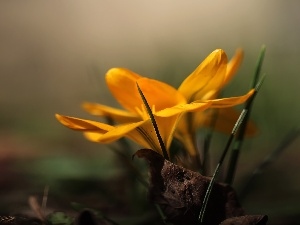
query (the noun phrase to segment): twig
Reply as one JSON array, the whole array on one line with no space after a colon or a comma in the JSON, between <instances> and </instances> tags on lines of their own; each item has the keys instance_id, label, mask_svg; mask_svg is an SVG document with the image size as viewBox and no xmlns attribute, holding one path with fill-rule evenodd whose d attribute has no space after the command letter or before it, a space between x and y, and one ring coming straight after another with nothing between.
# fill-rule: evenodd
<instances>
[{"instance_id":1,"label":"twig","mask_svg":"<svg viewBox=\"0 0 300 225\"><path fill-rule=\"evenodd\" d=\"M40 206L36 198L37 197L31 196L29 196L28 201L30 207L36 215L40 220L45 221L45 218Z\"/></svg>"}]
</instances>

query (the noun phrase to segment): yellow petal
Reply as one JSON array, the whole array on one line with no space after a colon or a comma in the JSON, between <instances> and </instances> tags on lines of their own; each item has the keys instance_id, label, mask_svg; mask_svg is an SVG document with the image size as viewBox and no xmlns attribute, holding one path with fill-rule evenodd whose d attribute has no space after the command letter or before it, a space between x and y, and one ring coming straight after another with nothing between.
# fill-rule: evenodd
<instances>
[{"instance_id":1,"label":"yellow petal","mask_svg":"<svg viewBox=\"0 0 300 225\"><path fill-rule=\"evenodd\" d=\"M89 131L106 132L112 129L113 127L109 125L97 122L94 121L81 119L73 117L65 116L57 114L55 116L60 123L69 128L74 130L85 131Z\"/></svg>"},{"instance_id":2,"label":"yellow petal","mask_svg":"<svg viewBox=\"0 0 300 225\"><path fill-rule=\"evenodd\" d=\"M109 143L117 140L125 136L131 139L144 147L152 149L162 154L162 151L152 124L150 119L133 123L125 124L116 126L112 126L94 121L88 120L56 114L56 118L64 125L71 129L80 131L84 132L86 138L91 141L95 142L104 143ZM158 125L159 131L167 149L169 148L172 138L175 127L178 120L178 115L166 118L162 118L156 117L156 121Z\"/></svg>"},{"instance_id":3,"label":"yellow petal","mask_svg":"<svg viewBox=\"0 0 300 225\"><path fill-rule=\"evenodd\" d=\"M145 78L142 78L137 80L137 82L145 97L150 107L155 106L155 110L157 111L180 104L182 104L186 103L186 100L184 96L173 87L163 82L157 80Z\"/></svg>"},{"instance_id":4,"label":"yellow petal","mask_svg":"<svg viewBox=\"0 0 300 225\"><path fill-rule=\"evenodd\" d=\"M189 75L183 82L180 86L178 90L187 100L189 102L196 100L204 99L204 98L208 99L210 96L207 96L207 92L211 95L215 94L210 92L212 91L217 92L220 88L225 78L227 63L227 57L224 51L220 49L217 49L210 54L196 69L196 70Z\"/></svg>"},{"instance_id":5,"label":"yellow petal","mask_svg":"<svg viewBox=\"0 0 300 225\"><path fill-rule=\"evenodd\" d=\"M128 133L135 129L142 124L146 122L144 121L139 121L139 122L127 124L125 124L114 127L105 133L96 131L89 132L85 132L85 136L90 140L95 142L108 143L115 141L127 135L128 135Z\"/></svg>"},{"instance_id":6,"label":"yellow petal","mask_svg":"<svg viewBox=\"0 0 300 225\"><path fill-rule=\"evenodd\" d=\"M211 108L221 108L230 107L241 104L248 100L251 95L253 95L254 91L254 89L252 89L245 95L237 97L224 98L220 99L207 100L204 102L208 102L212 103ZM201 101L197 101L195 102L199 102Z\"/></svg>"},{"instance_id":7,"label":"yellow petal","mask_svg":"<svg viewBox=\"0 0 300 225\"><path fill-rule=\"evenodd\" d=\"M108 71L106 75L106 80L108 87L116 99L124 108L133 113L137 113L136 108L136 107L141 105L141 98L136 90L136 83L139 78L141 78L141 76L127 69L121 68L113 68Z\"/></svg>"},{"instance_id":8,"label":"yellow petal","mask_svg":"<svg viewBox=\"0 0 300 225\"><path fill-rule=\"evenodd\" d=\"M140 121L135 123L120 125L116 127L101 123L93 121L81 119L73 117L64 116L56 114L56 118L64 125L72 129L84 132L85 137L89 140L94 142L105 143L110 143L119 139L126 136L130 138L146 148L150 148L157 151L161 154L160 146L150 120Z\"/></svg>"},{"instance_id":9,"label":"yellow petal","mask_svg":"<svg viewBox=\"0 0 300 225\"><path fill-rule=\"evenodd\" d=\"M188 114L184 114L180 120L175 131L174 135L183 145L186 151L192 156L196 156L198 153L197 154L196 137L196 132L194 124L190 124L194 122L192 121L195 114L196 113L186 113ZM200 114L203 112L199 113Z\"/></svg>"},{"instance_id":10,"label":"yellow petal","mask_svg":"<svg viewBox=\"0 0 300 225\"><path fill-rule=\"evenodd\" d=\"M175 133L175 137L184 144L185 149L188 151L191 156L196 156L197 154L194 137L195 133L188 124L187 117L189 116L193 116L194 113L198 111L203 111L211 106L210 102L200 103L194 103L179 105L169 108L160 111L155 114L162 127L166 128L164 135L168 134L171 134L165 143L167 143L167 147L169 147L171 143L171 138L173 135L175 127L176 128ZM169 130L172 126L169 125L173 124L173 127L171 131ZM173 123L168 120L174 120ZM175 118L177 114L178 118Z\"/></svg>"},{"instance_id":11,"label":"yellow petal","mask_svg":"<svg viewBox=\"0 0 300 225\"><path fill-rule=\"evenodd\" d=\"M146 148L150 148L156 151L162 155L162 151L158 139L150 119L142 121L136 123L128 124L117 126L112 129L107 133L89 132L85 132L85 137L91 141L105 143L109 143L117 140L122 137L126 136L142 146ZM169 144L175 126L176 118L175 117L169 118L162 120L156 117L156 121L159 127L159 131L162 138L167 148ZM164 126L167 124L169 126Z\"/></svg>"},{"instance_id":12,"label":"yellow petal","mask_svg":"<svg viewBox=\"0 0 300 225\"><path fill-rule=\"evenodd\" d=\"M202 102L203 103L211 103L207 105L203 105L203 108L195 108L195 110L189 110L189 106L191 109L202 101L196 101L187 105L189 105L185 111L186 112L193 112L191 113L187 113L183 115L178 125L175 133L175 137L182 142L187 150L191 156L195 156L197 153L196 141L195 140L196 130L202 126L210 124L211 118L211 114L205 111L208 107L213 108L219 108L230 107L244 102L253 94L254 90L250 90L246 95L237 97L209 100ZM163 110L156 115L164 116L169 115L178 111L179 106L176 106L176 110L173 112L169 109Z\"/></svg>"},{"instance_id":13,"label":"yellow petal","mask_svg":"<svg viewBox=\"0 0 300 225\"><path fill-rule=\"evenodd\" d=\"M165 123L165 129L170 128L170 124L173 124L165 119L172 119L169 117L173 117L178 115L177 121L174 125L174 129L171 132L172 135L176 126L175 134L174 134L177 139L182 142L185 148L191 156L197 156L197 150L195 138L195 130L192 125L189 124L194 122L188 120L189 115L192 119L194 114L199 111L203 112L205 110L210 107L211 103L209 102L204 103L194 103L179 105L159 111L155 115L162 120L161 124ZM169 138L167 142L169 147L171 141ZM171 131L166 131L167 133Z\"/></svg>"},{"instance_id":14,"label":"yellow petal","mask_svg":"<svg viewBox=\"0 0 300 225\"><path fill-rule=\"evenodd\" d=\"M163 155L159 142L155 133L154 129L150 120L146 120L148 121L144 123L140 126L133 130L127 134L127 137L133 140L137 143L146 148L149 148Z\"/></svg>"},{"instance_id":15,"label":"yellow petal","mask_svg":"<svg viewBox=\"0 0 300 225\"><path fill-rule=\"evenodd\" d=\"M186 114L182 117L176 129L174 136L183 144L185 149L188 151L189 155L193 156L197 156L196 135L196 130L202 127L207 127L212 129L226 134L230 134L240 114L233 108L221 108L219 109L211 109L196 113ZM252 137L257 134L258 130L256 126L252 121L248 121L248 122L245 134L246 137ZM216 115L217 117L216 121L212 122L212 121ZM217 110L217 112L214 111Z\"/></svg>"},{"instance_id":16,"label":"yellow petal","mask_svg":"<svg viewBox=\"0 0 300 225\"><path fill-rule=\"evenodd\" d=\"M103 116L113 120L119 123L127 123L136 122L140 120L139 115L132 113L128 111L118 109L104 105L95 103L84 103L82 106L86 111L93 115L98 116Z\"/></svg>"},{"instance_id":17,"label":"yellow petal","mask_svg":"<svg viewBox=\"0 0 300 225\"><path fill-rule=\"evenodd\" d=\"M161 147L151 121L147 119L147 121L143 123L136 129L131 131L127 136L138 143L145 147L148 147L154 150L163 155ZM167 150L167 151L169 155L169 148L171 144L173 138L173 134L175 130L177 123L179 120L180 115L174 115L176 116L171 116L166 118L160 117L155 116L155 120L157 124L159 132L160 135Z\"/></svg>"},{"instance_id":18,"label":"yellow petal","mask_svg":"<svg viewBox=\"0 0 300 225\"><path fill-rule=\"evenodd\" d=\"M237 49L235 54L228 64L227 67L226 74L224 82L222 86L224 87L232 78L236 73L243 59L243 50L241 49Z\"/></svg>"},{"instance_id":19,"label":"yellow petal","mask_svg":"<svg viewBox=\"0 0 300 225\"><path fill-rule=\"evenodd\" d=\"M206 101L208 102L196 102L188 104L184 104L178 105L168 108L165 109L155 113L156 116L163 117L167 117L177 115L182 113L191 112L202 111L210 107L212 103L211 101Z\"/></svg>"},{"instance_id":20,"label":"yellow petal","mask_svg":"<svg viewBox=\"0 0 300 225\"><path fill-rule=\"evenodd\" d=\"M162 138L166 148L169 154L169 149L172 141L173 139L174 132L180 119L181 114L177 114L177 115L166 117L168 118L155 116L155 119L158 126L159 132Z\"/></svg>"},{"instance_id":21,"label":"yellow petal","mask_svg":"<svg viewBox=\"0 0 300 225\"><path fill-rule=\"evenodd\" d=\"M143 146L149 148L151 148L157 151L160 151L160 147L155 134L154 134L151 122L150 120L144 121L140 121L136 123L122 125L115 127L93 121L85 120L77 118L71 117L66 116L56 115L57 119L64 125L72 129L76 130L83 131L86 138L91 141L95 142L104 143L109 143L117 140L121 138L126 136L132 139Z\"/></svg>"},{"instance_id":22,"label":"yellow petal","mask_svg":"<svg viewBox=\"0 0 300 225\"><path fill-rule=\"evenodd\" d=\"M211 111L210 115L206 115L206 119L197 120L195 121L198 125L199 126L203 126L210 127L215 130L223 133L230 134L236 122L240 115L234 108L223 108L219 109L215 109L218 110L215 112ZM257 134L257 128L253 121L248 121L248 122L245 135L247 136L245 137L252 137ZM216 116L216 121L213 123L211 123L211 120L214 115Z\"/></svg>"}]
</instances>

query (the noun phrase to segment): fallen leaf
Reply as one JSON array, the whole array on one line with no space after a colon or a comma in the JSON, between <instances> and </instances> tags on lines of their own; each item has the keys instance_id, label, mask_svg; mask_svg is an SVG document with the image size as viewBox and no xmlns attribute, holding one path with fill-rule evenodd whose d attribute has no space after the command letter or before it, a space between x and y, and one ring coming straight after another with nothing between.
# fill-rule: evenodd
<instances>
[{"instance_id":1,"label":"fallen leaf","mask_svg":"<svg viewBox=\"0 0 300 225\"><path fill-rule=\"evenodd\" d=\"M268 219L269 218L265 215L245 215L245 216L229 218L223 221L220 225L264 225L267 223Z\"/></svg>"},{"instance_id":2,"label":"fallen leaf","mask_svg":"<svg viewBox=\"0 0 300 225\"><path fill-rule=\"evenodd\" d=\"M149 149L142 149L136 152L135 156L146 159L148 161L150 169L150 175L149 198L153 203L159 204L165 214L167 221L172 223L175 225L189 225L198 224L198 220L199 214L206 191L210 181L209 177L202 176L201 174L184 168L174 164L169 161L164 159L161 155L154 151ZM215 183L212 189L211 195L206 210L204 220L204 224L211 225L217 225L221 223L224 225L233 224L240 224L239 221L244 221L244 225L252 224L259 225L265 224L266 222L263 216L245 216L245 212L238 201L235 191L231 186L220 183ZM234 220L225 221L230 218ZM235 221L238 223L231 223L231 221ZM257 221L257 223L253 223L250 221ZM246 223L247 219L251 222ZM261 223L260 221L265 221L265 223ZM262 217L264 219L258 219Z\"/></svg>"}]
</instances>

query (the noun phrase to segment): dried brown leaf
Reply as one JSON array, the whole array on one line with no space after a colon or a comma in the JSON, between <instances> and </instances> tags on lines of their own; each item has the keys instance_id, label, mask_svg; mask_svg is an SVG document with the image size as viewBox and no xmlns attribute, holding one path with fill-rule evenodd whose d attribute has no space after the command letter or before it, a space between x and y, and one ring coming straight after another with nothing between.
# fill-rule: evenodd
<instances>
[{"instance_id":1,"label":"dried brown leaf","mask_svg":"<svg viewBox=\"0 0 300 225\"><path fill-rule=\"evenodd\" d=\"M245 216L229 218L223 221L220 225L264 225L267 223L268 217L265 215L247 215Z\"/></svg>"},{"instance_id":2,"label":"dried brown leaf","mask_svg":"<svg viewBox=\"0 0 300 225\"><path fill-rule=\"evenodd\" d=\"M195 224L197 223L200 210L206 191L210 181L210 178L202 176L201 174L194 172L178 166L166 160L160 155L152 150L142 149L135 154L139 157L144 158L150 163L150 179L149 196L151 201L160 205L164 211L169 221L175 224ZM238 202L234 191L230 186L222 184L216 183L212 189L211 198L208 204L205 216L205 221L210 221L210 224L218 224L227 218L244 215L244 211Z\"/></svg>"},{"instance_id":3,"label":"dried brown leaf","mask_svg":"<svg viewBox=\"0 0 300 225\"><path fill-rule=\"evenodd\" d=\"M199 214L206 191L210 181L210 178L203 176L199 173L194 172L174 164L169 161L164 159L161 155L149 149L140 149L135 155L140 158L144 158L148 161L150 168L150 176L149 197L152 202L160 205L169 221L176 225L190 225L197 224ZM215 183L212 190L205 214L204 224L217 225L224 221L226 225L231 223L227 223L225 219L232 218L238 218L245 215L245 212L239 203L234 189L228 185L220 183ZM260 225L264 223L256 223ZM243 218L239 220L246 219L247 218Z\"/></svg>"}]
</instances>

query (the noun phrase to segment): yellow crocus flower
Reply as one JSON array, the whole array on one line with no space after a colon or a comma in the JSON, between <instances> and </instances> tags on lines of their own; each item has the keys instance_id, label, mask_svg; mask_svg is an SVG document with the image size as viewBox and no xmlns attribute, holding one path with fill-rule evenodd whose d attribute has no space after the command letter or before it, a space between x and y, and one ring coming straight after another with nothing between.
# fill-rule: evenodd
<instances>
[{"instance_id":1,"label":"yellow crocus flower","mask_svg":"<svg viewBox=\"0 0 300 225\"><path fill-rule=\"evenodd\" d=\"M172 140L175 129L176 133L180 134L180 129L186 133L186 126L181 126L176 129L178 123L184 124L185 119L180 117L190 114L192 115L210 108L223 108L230 107L245 102L253 93L253 89L245 95L237 97L217 99L213 98L224 84L231 73L225 71L233 71L236 66L227 63L227 56L223 50L218 49L211 53L200 65L181 85L178 90L171 86L163 82L156 80L143 77L127 69L119 68L114 68L109 70L106 75L106 82L111 92L125 110L118 109L104 105L92 103L85 103L83 106L88 112L94 115L108 117L117 124L111 125L94 121L65 116L57 114L56 117L62 124L72 129L82 131L89 140L102 143L109 143L117 140L125 136L135 141L144 147L152 149L162 154L158 140L137 88L138 84L151 108L159 129L160 134L168 151ZM196 154L195 149L191 147L186 147L191 156Z\"/></svg>"}]
</instances>

